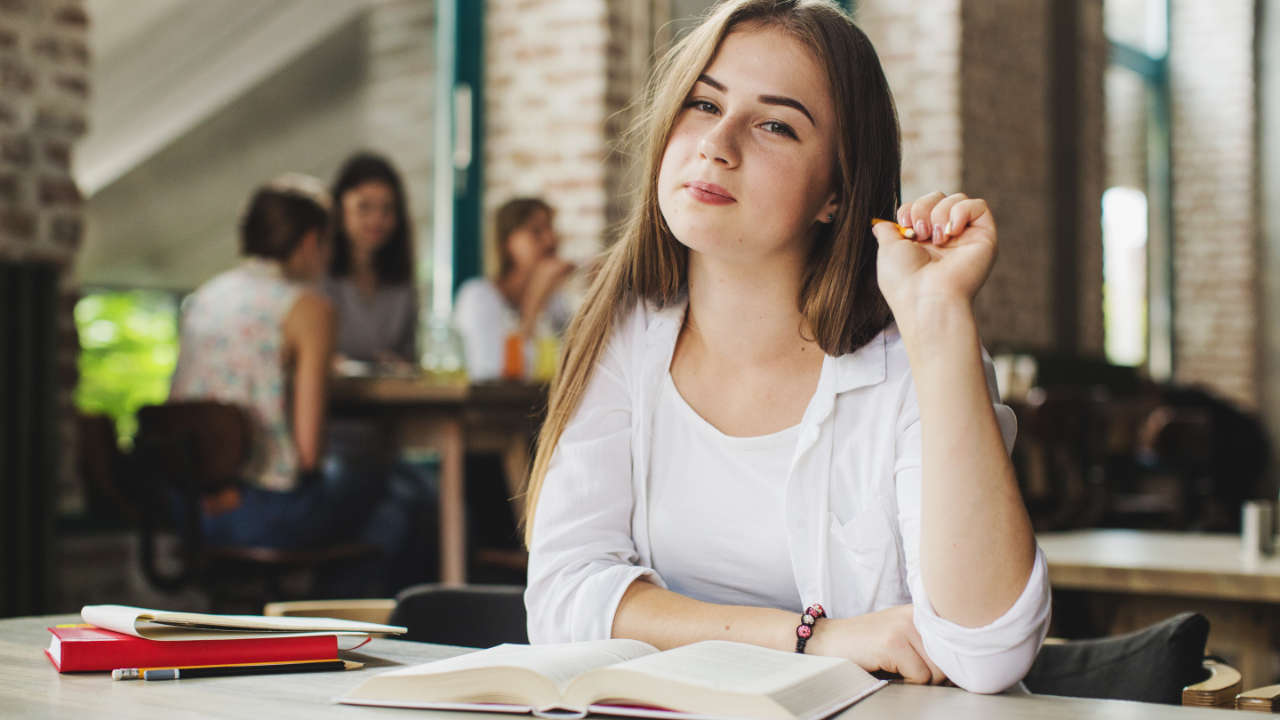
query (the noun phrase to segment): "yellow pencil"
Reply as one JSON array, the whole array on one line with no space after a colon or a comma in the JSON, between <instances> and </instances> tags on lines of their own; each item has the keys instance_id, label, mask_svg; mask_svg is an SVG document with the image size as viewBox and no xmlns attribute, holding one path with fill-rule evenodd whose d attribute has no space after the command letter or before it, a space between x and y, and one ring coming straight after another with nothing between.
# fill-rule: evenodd
<instances>
[{"instance_id":1,"label":"yellow pencil","mask_svg":"<svg viewBox=\"0 0 1280 720\"><path fill-rule=\"evenodd\" d=\"M872 227L880 223L888 223L893 224L904 238L911 239L915 239L916 235L915 231L913 229L902 226L892 221L878 218L874 218L872 221Z\"/></svg>"},{"instance_id":2,"label":"yellow pencil","mask_svg":"<svg viewBox=\"0 0 1280 720\"><path fill-rule=\"evenodd\" d=\"M362 663L337 659L330 660L308 660L180 666L176 667L168 666L141 668L119 668L112 671L113 680L153 679L176 679L182 676L191 677L237 674L260 674L317 670L349 670L363 667Z\"/></svg>"}]
</instances>

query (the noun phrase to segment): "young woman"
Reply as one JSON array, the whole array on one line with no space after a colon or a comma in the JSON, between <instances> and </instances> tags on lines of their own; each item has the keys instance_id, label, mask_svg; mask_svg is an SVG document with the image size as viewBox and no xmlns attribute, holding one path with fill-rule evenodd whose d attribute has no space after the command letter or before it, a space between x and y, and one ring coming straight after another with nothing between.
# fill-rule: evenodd
<instances>
[{"instance_id":1,"label":"young woman","mask_svg":"<svg viewBox=\"0 0 1280 720\"><path fill-rule=\"evenodd\" d=\"M828 0L736 0L722 4L662 60L650 86L643 129L647 181L625 229L572 323L531 478L527 518L529 635L535 643L629 636L665 648L711 638L850 658L866 669L896 672L915 683L950 681L975 692L997 692L1016 684L1032 662L1048 626L1049 598L1046 564L1032 533L1008 456L1016 420L995 394L992 368L979 343L972 301L995 260L996 225L983 200L933 193L900 208L900 149L893 101L874 49L846 15ZM802 631L801 610L816 603L826 615ZM888 217L916 230L910 241L890 223L871 224Z\"/></svg>"},{"instance_id":2,"label":"young woman","mask_svg":"<svg viewBox=\"0 0 1280 720\"><path fill-rule=\"evenodd\" d=\"M515 335L520 338L525 350L524 375L532 368L533 341L542 321L546 331L559 336L568 324L570 310L559 291L575 266L557 255L559 240L554 230L554 210L540 198L517 198L504 203L495 214L495 235L500 257L499 273L495 279L477 278L468 281L459 288L455 306L455 325L463 336L468 374L473 381L497 378L503 373L506 338Z\"/></svg>"},{"instance_id":3,"label":"young woman","mask_svg":"<svg viewBox=\"0 0 1280 720\"><path fill-rule=\"evenodd\" d=\"M213 544L225 543L294 546L310 544L328 530L323 519L312 517L324 503L322 483L309 482L319 470L325 413L327 376L332 354L334 321L331 303L308 287L322 277L329 259L326 238L328 197L319 182L305 176L287 175L268 183L254 194L240 226L242 263L203 284L184 302L178 363L171 384L170 399L215 399L244 406L255 419L253 451L244 489L220 512L208 513L204 519L206 540Z\"/></svg>"},{"instance_id":4,"label":"young woman","mask_svg":"<svg viewBox=\"0 0 1280 720\"><path fill-rule=\"evenodd\" d=\"M336 204L330 277L323 288L337 311L338 325L336 349L340 356L363 361L416 362L415 342L417 329L418 301L414 280L412 229L408 217L403 186L399 175L386 159L370 153L359 153L349 158L341 168L331 190Z\"/></svg>"}]
</instances>

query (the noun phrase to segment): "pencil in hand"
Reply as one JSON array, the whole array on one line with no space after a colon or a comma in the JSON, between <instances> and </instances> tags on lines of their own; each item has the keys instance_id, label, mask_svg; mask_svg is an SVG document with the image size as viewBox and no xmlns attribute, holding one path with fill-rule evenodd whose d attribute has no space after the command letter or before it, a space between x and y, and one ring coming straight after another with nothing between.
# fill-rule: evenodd
<instances>
[{"instance_id":1,"label":"pencil in hand","mask_svg":"<svg viewBox=\"0 0 1280 720\"><path fill-rule=\"evenodd\" d=\"M291 673L360 669L364 665L358 662L335 659L319 661L290 661L275 663L254 663L163 668L119 668L112 671L112 680L142 679L147 681L238 675Z\"/></svg>"},{"instance_id":2,"label":"pencil in hand","mask_svg":"<svg viewBox=\"0 0 1280 720\"><path fill-rule=\"evenodd\" d=\"M893 224L904 238L913 240L916 238L916 234L914 230L903 226L892 221L878 218L873 218L872 223L873 227L880 223L888 223Z\"/></svg>"}]
</instances>

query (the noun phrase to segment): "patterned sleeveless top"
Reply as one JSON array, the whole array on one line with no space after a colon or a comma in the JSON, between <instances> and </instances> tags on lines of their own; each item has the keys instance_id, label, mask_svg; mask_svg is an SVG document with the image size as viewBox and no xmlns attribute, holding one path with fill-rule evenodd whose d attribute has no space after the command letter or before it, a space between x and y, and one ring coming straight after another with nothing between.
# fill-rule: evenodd
<instances>
[{"instance_id":1,"label":"patterned sleeveless top","mask_svg":"<svg viewBox=\"0 0 1280 720\"><path fill-rule=\"evenodd\" d=\"M279 263L259 258L246 258L238 266L210 279L183 302L179 356L171 385L170 400L209 399L236 404L248 410L254 424L252 449L244 480L254 485L272 491L289 491L296 487L297 460L287 413L288 380L284 366L283 321L304 288L284 278Z\"/></svg>"}]
</instances>

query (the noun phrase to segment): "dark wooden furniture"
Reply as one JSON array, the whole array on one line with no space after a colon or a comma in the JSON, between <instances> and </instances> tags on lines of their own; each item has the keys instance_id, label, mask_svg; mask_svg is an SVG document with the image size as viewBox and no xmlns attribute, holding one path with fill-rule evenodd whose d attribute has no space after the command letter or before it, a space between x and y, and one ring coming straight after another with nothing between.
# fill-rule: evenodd
<instances>
[{"instance_id":1,"label":"dark wooden furniture","mask_svg":"<svg viewBox=\"0 0 1280 720\"><path fill-rule=\"evenodd\" d=\"M521 383L501 382L466 385L433 383L422 377L336 377L331 387L330 409L334 417L360 417L381 423L400 448L432 448L440 454L439 510L441 582L452 584L465 584L468 552L466 518L464 456L469 451L493 451L502 454L510 483L508 488L516 517L522 516L524 482L528 471L531 440L540 424L546 404L546 386ZM520 553L496 553L499 561L516 567L524 561Z\"/></svg>"},{"instance_id":2,"label":"dark wooden furniture","mask_svg":"<svg viewBox=\"0 0 1280 720\"><path fill-rule=\"evenodd\" d=\"M252 426L248 413L238 406L211 401L183 401L142 407L138 413L138 429L131 463L139 484L141 565L148 580L159 589L171 592L193 582L208 592L215 609L240 607L256 613L266 601L281 599L281 580L297 572L312 572L328 564L368 558L380 551L373 545L350 543L296 550L254 546L208 546L201 534L203 502L235 490L250 452ZM157 534L170 527L178 538L177 567L169 569L157 546Z\"/></svg>"}]
</instances>

